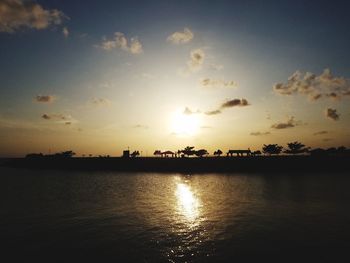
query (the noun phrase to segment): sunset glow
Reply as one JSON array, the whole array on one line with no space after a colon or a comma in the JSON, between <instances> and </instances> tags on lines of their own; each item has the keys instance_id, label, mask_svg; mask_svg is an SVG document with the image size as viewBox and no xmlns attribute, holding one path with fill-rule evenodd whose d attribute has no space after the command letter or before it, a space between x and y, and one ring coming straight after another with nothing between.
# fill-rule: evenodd
<instances>
[{"instance_id":1,"label":"sunset glow","mask_svg":"<svg viewBox=\"0 0 350 263\"><path fill-rule=\"evenodd\" d=\"M171 128L173 132L177 135L182 136L192 136L197 134L199 130L200 126L200 121L198 116L192 115L188 115L184 114L178 111L173 114L171 122Z\"/></svg>"},{"instance_id":2,"label":"sunset glow","mask_svg":"<svg viewBox=\"0 0 350 263\"><path fill-rule=\"evenodd\" d=\"M336 5L339 11L336 19L315 11L314 6L306 3L250 4L240 1L210 3L198 1L145 1L133 6L118 1L90 2L74 6L68 1L44 1L2 0L0 4L0 156L23 156L29 152L48 153L73 149L78 155L103 155L120 156L127 147L152 155L155 149L167 149L173 151L188 146L207 149L211 155L217 149L227 150L233 148L259 150L264 144L275 143L285 146L290 141L300 141L311 148L349 147L350 121L350 95L349 54L348 19L347 8ZM301 15L297 20L279 11L289 9L288 13ZM316 27L310 26L310 21L319 21ZM319 2L317 8L328 8Z\"/></svg>"}]
</instances>

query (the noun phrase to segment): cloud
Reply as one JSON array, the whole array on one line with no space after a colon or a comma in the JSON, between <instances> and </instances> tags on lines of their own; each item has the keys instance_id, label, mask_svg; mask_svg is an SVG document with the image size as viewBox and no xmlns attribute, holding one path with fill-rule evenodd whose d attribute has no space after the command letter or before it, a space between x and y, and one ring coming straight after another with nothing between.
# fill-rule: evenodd
<instances>
[{"instance_id":1,"label":"cloud","mask_svg":"<svg viewBox=\"0 0 350 263\"><path fill-rule=\"evenodd\" d=\"M328 131L318 131L320 132L316 132L312 135L321 135L328 134Z\"/></svg>"},{"instance_id":2,"label":"cloud","mask_svg":"<svg viewBox=\"0 0 350 263\"><path fill-rule=\"evenodd\" d=\"M52 120L64 122L66 125L68 121L69 123L70 121L70 124L74 121L72 117L73 116L61 114L46 114L46 113L41 116L41 118L42 118L46 120Z\"/></svg>"},{"instance_id":3,"label":"cloud","mask_svg":"<svg viewBox=\"0 0 350 263\"><path fill-rule=\"evenodd\" d=\"M175 32L168 37L167 40L168 42L172 42L174 44L184 44L190 42L193 38L194 36L192 32L189 28L184 28L184 31L182 32Z\"/></svg>"},{"instance_id":4,"label":"cloud","mask_svg":"<svg viewBox=\"0 0 350 263\"><path fill-rule=\"evenodd\" d=\"M235 107L237 106L241 107L250 105L246 99L231 99L233 100L228 100L221 105L221 108L226 108Z\"/></svg>"},{"instance_id":5,"label":"cloud","mask_svg":"<svg viewBox=\"0 0 350 263\"><path fill-rule=\"evenodd\" d=\"M123 33L119 32L116 32L113 39L111 40L104 39L100 46L103 49L109 51L118 48L128 52L132 54L139 54L143 52L143 48L141 42L135 37L128 40Z\"/></svg>"},{"instance_id":6,"label":"cloud","mask_svg":"<svg viewBox=\"0 0 350 263\"><path fill-rule=\"evenodd\" d=\"M234 107L241 107L250 105L246 99L231 99L233 100L228 100L221 104L220 107L215 110L205 112L206 115L216 115L221 114L224 109Z\"/></svg>"},{"instance_id":7,"label":"cloud","mask_svg":"<svg viewBox=\"0 0 350 263\"><path fill-rule=\"evenodd\" d=\"M212 129L214 127L208 126L202 126L199 128L204 129Z\"/></svg>"},{"instance_id":8,"label":"cloud","mask_svg":"<svg viewBox=\"0 0 350 263\"><path fill-rule=\"evenodd\" d=\"M95 106L109 106L111 104L110 100L103 98L93 98L90 100L91 101L89 102Z\"/></svg>"},{"instance_id":9,"label":"cloud","mask_svg":"<svg viewBox=\"0 0 350 263\"><path fill-rule=\"evenodd\" d=\"M67 18L64 13L56 9L50 9L52 10L45 9L37 3L32 1L16 0L0 0L0 32L12 33L22 28L27 28L40 30L45 29L52 25L57 25L62 24L63 20Z\"/></svg>"},{"instance_id":10,"label":"cloud","mask_svg":"<svg viewBox=\"0 0 350 263\"><path fill-rule=\"evenodd\" d=\"M187 106L183 112L183 114L188 115L197 114L201 112L199 110L195 111L193 111L188 107Z\"/></svg>"},{"instance_id":11,"label":"cloud","mask_svg":"<svg viewBox=\"0 0 350 263\"><path fill-rule=\"evenodd\" d=\"M292 128L301 124L301 122L300 121L296 121L294 117L293 116L291 117L285 122L279 122L272 125L271 128L276 129L281 129Z\"/></svg>"},{"instance_id":12,"label":"cloud","mask_svg":"<svg viewBox=\"0 0 350 263\"><path fill-rule=\"evenodd\" d=\"M304 73L297 71L289 77L286 83L278 83L273 86L274 91L279 94L284 95L292 95L297 94L304 95L308 96L309 100L314 101L318 100L322 98L329 98L333 99L338 100L345 96L350 96L350 80L343 77L334 77L329 69L325 69L322 74L318 75L308 72Z\"/></svg>"},{"instance_id":13,"label":"cloud","mask_svg":"<svg viewBox=\"0 0 350 263\"><path fill-rule=\"evenodd\" d=\"M187 107L186 107L183 113L183 114L188 115L190 115L194 113Z\"/></svg>"},{"instance_id":14,"label":"cloud","mask_svg":"<svg viewBox=\"0 0 350 263\"><path fill-rule=\"evenodd\" d=\"M235 88L237 87L237 83L236 82L232 80L230 81L223 81L225 80L215 79L206 78L200 80L200 85L205 88L222 88L220 87L229 88Z\"/></svg>"},{"instance_id":15,"label":"cloud","mask_svg":"<svg viewBox=\"0 0 350 263\"><path fill-rule=\"evenodd\" d=\"M269 135L272 133L268 132L251 132L250 135L255 136L260 136Z\"/></svg>"},{"instance_id":16,"label":"cloud","mask_svg":"<svg viewBox=\"0 0 350 263\"><path fill-rule=\"evenodd\" d=\"M207 115L215 115L220 114L223 112L221 110L217 109L218 110L208 111L204 113Z\"/></svg>"},{"instance_id":17,"label":"cloud","mask_svg":"<svg viewBox=\"0 0 350 263\"><path fill-rule=\"evenodd\" d=\"M148 129L149 127L147 125L137 124L138 125L134 125L133 128L140 129Z\"/></svg>"},{"instance_id":18,"label":"cloud","mask_svg":"<svg viewBox=\"0 0 350 263\"><path fill-rule=\"evenodd\" d=\"M332 141L334 139L332 138L324 138L323 141L325 142Z\"/></svg>"},{"instance_id":19,"label":"cloud","mask_svg":"<svg viewBox=\"0 0 350 263\"><path fill-rule=\"evenodd\" d=\"M35 97L35 101L41 103L51 103L57 98L53 95L38 95Z\"/></svg>"},{"instance_id":20,"label":"cloud","mask_svg":"<svg viewBox=\"0 0 350 263\"><path fill-rule=\"evenodd\" d=\"M64 123L66 124L64 125L71 125L73 123L69 121Z\"/></svg>"},{"instance_id":21,"label":"cloud","mask_svg":"<svg viewBox=\"0 0 350 263\"><path fill-rule=\"evenodd\" d=\"M339 112L338 114L336 109L328 108L325 110L325 114L326 118L328 118L332 120L337 121L339 119L340 115Z\"/></svg>"},{"instance_id":22,"label":"cloud","mask_svg":"<svg viewBox=\"0 0 350 263\"><path fill-rule=\"evenodd\" d=\"M62 30L62 32L65 38L68 38L69 34L69 31L67 27L64 27Z\"/></svg>"},{"instance_id":23,"label":"cloud","mask_svg":"<svg viewBox=\"0 0 350 263\"><path fill-rule=\"evenodd\" d=\"M42 118L47 120L51 119L51 116L47 114L43 114L42 117Z\"/></svg>"},{"instance_id":24,"label":"cloud","mask_svg":"<svg viewBox=\"0 0 350 263\"><path fill-rule=\"evenodd\" d=\"M190 54L190 59L187 63L188 69L190 72L196 72L200 70L201 69L204 62L205 56L203 49L195 49L197 50L192 50Z\"/></svg>"}]
</instances>

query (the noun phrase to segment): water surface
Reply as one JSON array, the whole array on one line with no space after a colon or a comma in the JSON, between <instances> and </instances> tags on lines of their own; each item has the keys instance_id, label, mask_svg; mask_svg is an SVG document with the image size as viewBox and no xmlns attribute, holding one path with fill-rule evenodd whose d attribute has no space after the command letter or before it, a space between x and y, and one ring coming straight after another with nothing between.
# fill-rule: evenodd
<instances>
[{"instance_id":1,"label":"water surface","mask_svg":"<svg viewBox=\"0 0 350 263\"><path fill-rule=\"evenodd\" d=\"M326 262L349 262L348 252L350 248L350 190L350 178L343 174L239 174L195 174L191 175L175 174L105 172L82 172L36 171L0 168L0 225L2 258L17 260L30 259L47 262L54 259L70 261L86 259L134 262L222 262L267 260L277 262L295 261Z\"/></svg>"}]
</instances>

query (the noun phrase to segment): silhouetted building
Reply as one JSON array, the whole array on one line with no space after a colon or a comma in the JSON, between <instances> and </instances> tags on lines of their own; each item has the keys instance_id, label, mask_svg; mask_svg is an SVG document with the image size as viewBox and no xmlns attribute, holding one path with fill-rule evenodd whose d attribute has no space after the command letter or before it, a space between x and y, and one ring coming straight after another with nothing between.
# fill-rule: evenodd
<instances>
[{"instance_id":1,"label":"silhouetted building","mask_svg":"<svg viewBox=\"0 0 350 263\"><path fill-rule=\"evenodd\" d=\"M124 150L123 153L122 157L127 158L131 157L130 156L130 151L128 150Z\"/></svg>"}]
</instances>

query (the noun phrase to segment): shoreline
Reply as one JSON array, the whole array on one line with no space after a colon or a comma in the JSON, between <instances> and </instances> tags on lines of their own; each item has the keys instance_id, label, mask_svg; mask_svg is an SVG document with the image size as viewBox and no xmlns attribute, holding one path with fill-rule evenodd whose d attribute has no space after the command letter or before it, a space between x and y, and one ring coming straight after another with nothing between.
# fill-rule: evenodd
<instances>
[{"instance_id":1,"label":"shoreline","mask_svg":"<svg viewBox=\"0 0 350 263\"><path fill-rule=\"evenodd\" d=\"M148 157L127 158L119 157L84 157L62 158L5 158L0 161L0 166L16 168L42 169L96 171L100 170L113 171L138 172L170 172L193 173L207 173L214 172L218 173L233 172L245 172L249 173L264 172L292 172L296 173L301 172L346 172L350 171L349 156L251 156L249 157L214 157L192 158L170 158Z\"/></svg>"}]
</instances>

